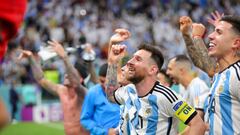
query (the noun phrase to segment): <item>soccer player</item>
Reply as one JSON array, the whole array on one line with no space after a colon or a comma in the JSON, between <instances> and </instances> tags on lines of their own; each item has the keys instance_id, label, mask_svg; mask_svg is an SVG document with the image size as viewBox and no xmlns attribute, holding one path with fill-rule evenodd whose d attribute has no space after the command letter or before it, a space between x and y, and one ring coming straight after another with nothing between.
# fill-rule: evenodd
<instances>
[{"instance_id":1,"label":"soccer player","mask_svg":"<svg viewBox=\"0 0 240 135\"><path fill-rule=\"evenodd\" d=\"M112 45L111 51L110 51L108 59L107 86L107 94L110 101L115 102L121 105L124 105L124 110L127 115L124 115L127 122L124 126L126 129L124 133L122 131L120 125L120 134L129 134L133 135L138 134L177 134L177 118L182 120L184 123L189 125L190 127L189 133L197 135L199 134L203 134L205 130L204 124L202 120L195 110L195 109L190 106L179 97L170 89L160 84L157 80L157 74L163 64L163 57L161 53L158 48L148 45L140 46L138 51L134 55L127 63L127 78L132 84L119 88L118 84L117 75L117 66L119 61L124 54L126 46L122 45ZM111 40L118 37L114 35Z\"/></svg>"},{"instance_id":2,"label":"soccer player","mask_svg":"<svg viewBox=\"0 0 240 135\"><path fill-rule=\"evenodd\" d=\"M184 94L183 92L183 97L187 102L187 103L195 108L203 120L204 118L204 111L203 113L205 99L207 98L209 92L209 88L205 82L198 77L197 77L193 75L194 71L192 69L192 64L188 57L184 55L178 55L170 59L170 60L167 67L167 73L174 81L175 82L181 84L185 89Z\"/></svg>"},{"instance_id":3,"label":"soccer player","mask_svg":"<svg viewBox=\"0 0 240 135\"><path fill-rule=\"evenodd\" d=\"M215 29L212 33L208 35L209 40L208 49L205 45L202 37L205 31L205 27L201 24L192 24L191 18L185 16L180 18L180 29L184 38L188 52L195 65L200 68L204 70L209 76L213 76L213 82L212 86L210 90L211 94L208 100L208 106L206 112L207 120L209 120L209 131L211 135L215 134L220 135L231 135L240 133L240 114L239 116L240 108L240 91L239 93L240 85L240 49L240 16L223 16L222 18L220 14L216 13L214 17L215 21L212 21L214 25Z\"/></svg>"},{"instance_id":4,"label":"soccer player","mask_svg":"<svg viewBox=\"0 0 240 135\"><path fill-rule=\"evenodd\" d=\"M86 92L86 88L81 85L83 84L81 84L83 80L79 74L80 74L73 66L70 62L62 46L62 45L55 41L51 41L53 42L49 42L49 43L53 49L63 61L66 67L66 73L63 84L56 84L44 78L44 75L42 70L40 66L36 61L33 56L32 52L24 50L20 56L20 58L24 57L28 58L32 69L35 80L44 88L50 92L55 94L59 96L63 111L64 119L64 126L66 135L86 135L90 134L80 125L80 116L82 103Z\"/></svg>"}]
</instances>

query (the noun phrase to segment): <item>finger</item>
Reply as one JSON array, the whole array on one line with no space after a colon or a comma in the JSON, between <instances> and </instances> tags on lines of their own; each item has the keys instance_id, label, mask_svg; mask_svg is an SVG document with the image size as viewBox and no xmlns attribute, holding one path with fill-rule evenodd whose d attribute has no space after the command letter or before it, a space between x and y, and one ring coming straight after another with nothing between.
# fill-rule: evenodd
<instances>
[{"instance_id":1,"label":"finger","mask_svg":"<svg viewBox=\"0 0 240 135\"><path fill-rule=\"evenodd\" d=\"M52 41L47 41L48 44L52 46L55 46L55 43Z\"/></svg>"},{"instance_id":2,"label":"finger","mask_svg":"<svg viewBox=\"0 0 240 135\"><path fill-rule=\"evenodd\" d=\"M216 9L215 14L217 17L217 18L221 18L221 15Z\"/></svg>"}]
</instances>

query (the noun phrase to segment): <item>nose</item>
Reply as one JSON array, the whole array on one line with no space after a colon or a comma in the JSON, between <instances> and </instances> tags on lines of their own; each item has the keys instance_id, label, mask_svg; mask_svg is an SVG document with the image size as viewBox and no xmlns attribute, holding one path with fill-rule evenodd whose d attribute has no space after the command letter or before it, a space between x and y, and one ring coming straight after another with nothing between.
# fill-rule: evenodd
<instances>
[{"instance_id":1,"label":"nose","mask_svg":"<svg viewBox=\"0 0 240 135\"><path fill-rule=\"evenodd\" d=\"M212 32L212 33L208 35L209 40L213 40L214 36L214 32Z\"/></svg>"},{"instance_id":2,"label":"nose","mask_svg":"<svg viewBox=\"0 0 240 135\"><path fill-rule=\"evenodd\" d=\"M127 66L133 65L135 60L134 61L134 57L132 58L127 62Z\"/></svg>"},{"instance_id":3,"label":"nose","mask_svg":"<svg viewBox=\"0 0 240 135\"><path fill-rule=\"evenodd\" d=\"M168 68L166 71L167 76L168 75L170 74L170 73Z\"/></svg>"}]
</instances>

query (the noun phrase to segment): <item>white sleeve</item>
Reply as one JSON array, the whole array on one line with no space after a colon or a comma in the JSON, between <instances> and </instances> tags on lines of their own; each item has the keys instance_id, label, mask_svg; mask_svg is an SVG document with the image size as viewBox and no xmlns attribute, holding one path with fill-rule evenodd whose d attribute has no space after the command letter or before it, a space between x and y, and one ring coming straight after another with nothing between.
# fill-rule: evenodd
<instances>
[{"instance_id":1,"label":"white sleeve","mask_svg":"<svg viewBox=\"0 0 240 135\"><path fill-rule=\"evenodd\" d=\"M230 82L229 86L230 84L229 88L232 92L233 96L236 97L239 102L240 102L240 84L239 86L240 82L240 78L237 77L237 73L236 75L232 75L229 79L229 84Z\"/></svg>"},{"instance_id":2,"label":"white sleeve","mask_svg":"<svg viewBox=\"0 0 240 135\"><path fill-rule=\"evenodd\" d=\"M196 82L196 86L195 84L193 90L194 90L194 94L192 95L193 97L193 104L195 109L204 109L204 105L205 99L208 97L209 93L210 88L209 90L209 88L204 81L199 79L199 82Z\"/></svg>"},{"instance_id":3,"label":"white sleeve","mask_svg":"<svg viewBox=\"0 0 240 135\"><path fill-rule=\"evenodd\" d=\"M114 93L114 98L116 102L120 105L126 104L125 103L129 97L129 90L133 90L136 91L136 89L134 85L133 84L129 84L129 85L124 86L117 89Z\"/></svg>"},{"instance_id":4,"label":"white sleeve","mask_svg":"<svg viewBox=\"0 0 240 135\"><path fill-rule=\"evenodd\" d=\"M175 117L177 118L186 124L187 124L194 118L197 113L194 108L187 104L183 99L183 98L175 93L173 94L177 97L174 101L170 102L170 100L168 100L166 96L162 95L160 96L163 96L158 99L160 99L159 103L160 111L162 108L162 113L168 117Z\"/></svg>"}]
</instances>

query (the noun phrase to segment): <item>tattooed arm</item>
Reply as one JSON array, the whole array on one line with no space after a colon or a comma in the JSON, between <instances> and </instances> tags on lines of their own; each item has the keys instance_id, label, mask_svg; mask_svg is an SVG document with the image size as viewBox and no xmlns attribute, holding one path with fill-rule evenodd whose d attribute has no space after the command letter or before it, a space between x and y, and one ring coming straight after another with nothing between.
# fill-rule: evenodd
<instances>
[{"instance_id":1,"label":"tattooed arm","mask_svg":"<svg viewBox=\"0 0 240 135\"><path fill-rule=\"evenodd\" d=\"M51 93L55 95L58 95L58 91L62 90L61 85L56 84L44 78L44 76L43 72L39 63L37 63L32 53L32 52L24 50L23 50L20 56L19 57L20 59L24 57L27 58L28 58L33 74L34 78L38 83L40 85L45 89Z\"/></svg>"},{"instance_id":2,"label":"tattooed arm","mask_svg":"<svg viewBox=\"0 0 240 135\"><path fill-rule=\"evenodd\" d=\"M194 64L194 65L198 67L204 71L211 77L214 75L216 66L216 61L208 56L208 51L202 38L201 38L205 31L205 27L201 24L194 24L192 25L192 22L190 18L185 16L180 18L180 29L182 33L186 46L188 53ZM192 32L191 31L191 25L192 27L193 25ZM193 34L193 39L192 37Z\"/></svg>"},{"instance_id":3,"label":"tattooed arm","mask_svg":"<svg viewBox=\"0 0 240 135\"><path fill-rule=\"evenodd\" d=\"M72 84L75 86L79 86L81 85L80 80L81 79L78 72L74 67L70 61L66 53L65 52L65 51L61 44L56 41L52 40L54 41L48 41L49 45L50 44L52 48L58 55L63 61L66 68L66 72L71 83Z\"/></svg>"},{"instance_id":4,"label":"tattooed arm","mask_svg":"<svg viewBox=\"0 0 240 135\"><path fill-rule=\"evenodd\" d=\"M113 96L115 89L116 91L119 87L119 85L117 79L117 71L118 67L116 66L119 64L115 63L108 63L108 66L106 78L107 82L106 83L106 93L109 101L116 103L114 102L116 102L114 98L114 94Z\"/></svg>"},{"instance_id":5,"label":"tattooed arm","mask_svg":"<svg viewBox=\"0 0 240 135\"><path fill-rule=\"evenodd\" d=\"M207 52L208 52L204 42L202 38L200 38L196 37L192 39L191 36L185 35L183 35L183 36L186 46L188 53L195 66L196 66L204 71L211 77L214 75L216 66L216 62L213 58L209 57Z\"/></svg>"}]
</instances>

